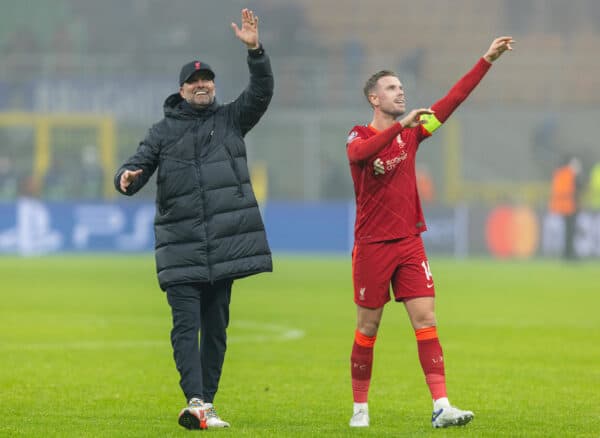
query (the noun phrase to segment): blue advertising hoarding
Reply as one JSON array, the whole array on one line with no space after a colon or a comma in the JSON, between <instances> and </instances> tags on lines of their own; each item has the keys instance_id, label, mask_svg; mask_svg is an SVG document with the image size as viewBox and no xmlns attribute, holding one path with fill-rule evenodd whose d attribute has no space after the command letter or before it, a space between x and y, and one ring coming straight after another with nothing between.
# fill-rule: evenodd
<instances>
[{"instance_id":1,"label":"blue advertising hoarding","mask_svg":"<svg viewBox=\"0 0 600 438\"><path fill-rule=\"evenodd\" d=\"M153 224L155 208L153 203L130 200L115 202L47 202L30 198L22 198L12 203L0 203L0 253L28 255L38 255L65 252L143 252L152 251L154 246ZM270 201L261 207L270 245L274 252L295 253L333 253L351 255L353 243L354 202L300 202ZM465 215L462 209L439 208L427 212L429 231L423 235L428 250L464 256L468 250Z\"/></svg>"}]
</instances>

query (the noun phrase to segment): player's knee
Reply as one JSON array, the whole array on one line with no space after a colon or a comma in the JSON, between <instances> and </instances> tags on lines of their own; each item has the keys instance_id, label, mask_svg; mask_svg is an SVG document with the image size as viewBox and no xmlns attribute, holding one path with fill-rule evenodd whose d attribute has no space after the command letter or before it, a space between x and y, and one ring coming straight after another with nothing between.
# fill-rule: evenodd
<instances>
[{"instance_id":1,"label":"player's knee","mask_svg":"<svg viewBox=\"0 0 600 438\"><path fill-rule=\"evenodd\" d=\"M361 323L358 327L358 331L364 335L367 336L371 337L376 336L377 332L378 332L379 322L375 321L366 321Z\"/></svg>"},{"instance_id":2,"label":"player's knee","mask_svg":"<svg viewBox=\"0 0 600 438\"><path fill-rule=\"evenodd\" d=\"M435 316L432 312L432 314L425 314L416 316L412 318L412 322L414 329L419 329L436 326L436 321Z\"/></svg>"}]
</instances>

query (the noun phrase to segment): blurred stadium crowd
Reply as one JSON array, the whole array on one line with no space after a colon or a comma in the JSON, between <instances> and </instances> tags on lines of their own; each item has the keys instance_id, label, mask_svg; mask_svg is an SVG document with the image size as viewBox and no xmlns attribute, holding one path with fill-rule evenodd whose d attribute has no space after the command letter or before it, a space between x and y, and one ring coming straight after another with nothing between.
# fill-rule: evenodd
<instances>
[{"instance_id":1,"label":"blurred stadium crowd","mask_svg":"<svg viewBox=\"0 0 600 438\"><path fill-rule=\"evenodd\" d=\"M217 97L224 102L236 97L247 81L244 51L232 35L229 23L238 19L240 7L251 7L261 18L261 39L272 58L276 82L274 102L261 125L248 136L250 166L265 170L263 193L271 199L313 200L352 199L352 189L344 148L347 132L355 123L367 123L370 112L361 94L364 80L382 67L398 71L407 91L409 108L428 105L440 97L481 56L494 36L512 34L519 49L498 66L454 117L453 125L423 146L418 159L423 178L423 196L433 202L496 202L505 200L544 205L553 170L566 153L580 157L586 177L600 157L597 141L591 129L600 115L600 60L594 53L600 45L600 2L593 0L491 0L456 0L425 5L403 0L346 1L320 0L257 0L243 1L153 0L26 0L1 2L0 53L0 199L11 200L26 194L54 200L112 197L108 182L115 165L131 154L151 123L160 119L163 99L177 89L177 74L182 64L196 57L207 61L216 69ZM97 114L98 123L68 122L69 115ZM114 123L110 140L101 128L107 117ZM153 197L153 184L149 184L142 196ZM57 114L68 116L59 123L48 117ZM518 191L515 184L532 189Z\"/></svg>"}]
</instances>

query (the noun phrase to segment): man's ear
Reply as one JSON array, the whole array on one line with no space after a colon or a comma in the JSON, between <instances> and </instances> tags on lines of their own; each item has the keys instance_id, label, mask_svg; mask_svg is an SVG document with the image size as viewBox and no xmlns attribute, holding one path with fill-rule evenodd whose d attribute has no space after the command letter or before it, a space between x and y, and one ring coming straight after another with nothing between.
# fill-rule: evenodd
<instances>
[{"instance_id":1,"label":"man's ear","mask_svg":"<svg viewBox=\"0 0 600 438\"><path fill-rule=\"evenodd\" d=\"M369 94L368 100L372 107L377 107L379 104L379 99L377 95L375 94Z\"/></svg>"},{"instance_id":2,"label":"man's ear","mask_svg":"<svg viewBox=\"0 0 600 438\"><path fill-rule=\"evenodd\" d=\"M183 86L180 86L179 93L181 97L184 97L183 88Z\"/></svg>"}]
</instances>

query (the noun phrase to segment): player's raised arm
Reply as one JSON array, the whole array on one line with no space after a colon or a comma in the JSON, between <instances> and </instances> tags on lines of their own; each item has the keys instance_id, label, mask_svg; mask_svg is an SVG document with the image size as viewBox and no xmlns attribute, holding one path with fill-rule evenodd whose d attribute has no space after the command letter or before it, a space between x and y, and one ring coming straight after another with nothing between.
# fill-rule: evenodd
<instances>
[{"instance_id":1,"label":"player's raised arm","mask_svg":"<svg viewBox=\"0 0 600 438\"><path fill-rule=\"evenodd\" d=\"M504 36L495 39L492 43L490 47L483 57L487 62L492 63L496 60L506 51L513 51L512 45L516 41L510 36Z\"/></svg>"},{"instance_id":2,"label":"player's raised arm","mask_svg":"<svg viewBox=\"0 0 600 438\"><path fill-rule=\"evenodd\" d=\"M456 83L450 90L447 95L435 103L431 107L435 112L435 116L423 116L426 122L423 126L425 135L430 135L446 121L457 107L465 100L485 75L491 67L491 63L498 59L506 50L513 51L512 44L515 42L511 36L505 36L494 39L488 50L478 61L473 68Z\"/></svg>"}]
</instances>

